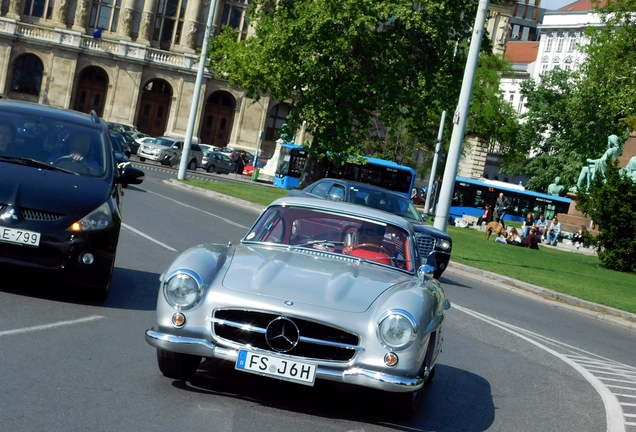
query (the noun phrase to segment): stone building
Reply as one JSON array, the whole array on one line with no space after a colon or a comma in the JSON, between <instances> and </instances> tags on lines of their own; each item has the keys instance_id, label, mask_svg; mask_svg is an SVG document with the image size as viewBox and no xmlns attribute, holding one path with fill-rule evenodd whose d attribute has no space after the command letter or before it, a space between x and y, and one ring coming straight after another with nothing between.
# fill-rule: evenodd
<instances>
[{"instance_id":1,"label":"stone building","mask_svg":"<svg viewBox=\"0 0 636 432\"><path fill-rule=\"evenodd\" d=\"M197 50L201 47L210 0L2 0L0 12L0 94L7 98L23 100L86 112L95 111L109 121L136 125L139 130L150 135L184 136L193 94L198 59ZM244 92L229 85L210 72L205 75L194 131L195 136L200 142L220 146L228 145L252 151L256 148L260 129L265 132L265 140L262 148L264 156L274 151L277 130L284 122L290 107L266 96L257 102L245 97ZM216 0L215 35L223 25L233 26L238 38L246 38L249 32L246 12L252 0Z\"/></svg>"}]
</instances>

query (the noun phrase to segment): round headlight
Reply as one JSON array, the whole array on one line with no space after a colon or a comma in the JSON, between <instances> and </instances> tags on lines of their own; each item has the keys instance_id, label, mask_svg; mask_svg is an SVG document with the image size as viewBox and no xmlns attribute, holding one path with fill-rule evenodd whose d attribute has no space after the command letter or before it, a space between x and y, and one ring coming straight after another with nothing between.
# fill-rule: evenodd
<instances>
[{"instance_id":1,"label":"round headlight","mask_svg":"<svg viewBox=\"0 0 636 432\"><path fill-rule=\"evenodd\" d=\"M187 309L192 307L200 300L202 291L202 285L198 277L195 273L187 271L179 271L169 277L164 286L164 294L167 301L174 307L178 309Z\"/></svg>"},{"instance_id":2,"label":"round headlight","mask_svg":"<svg viewBox=\"0 0 636 432\"><path fill-rule=\"evenodd\" d=\"M405 348L413 342L417 333L417 326L415 320L408 312L401 310L391 310L382 315L379 321L379 335L382 343L388 347L395 349Z\"/></svg>"},{"instance_id":3,"label":"round headlight","mask_svg":"<svg viewBox=\"0 0 636 432\"><path fill-rule=\"evenodd\" d=\"M440 248L444 250L448 250L451 246L450 242L447 240L440 240L438 244L439 244Z\"/></svg>"}]
</instances>

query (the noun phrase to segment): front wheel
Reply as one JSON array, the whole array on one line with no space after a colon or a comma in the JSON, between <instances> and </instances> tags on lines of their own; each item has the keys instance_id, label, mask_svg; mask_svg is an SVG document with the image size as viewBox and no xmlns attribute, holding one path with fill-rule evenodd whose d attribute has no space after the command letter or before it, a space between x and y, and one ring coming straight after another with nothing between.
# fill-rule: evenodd
<instances>
[{"instance_id":1,"label":"front wheel","mask_svg":"<svg viewBox=\"0 0 636 432\"><path fill-rule=\"evenodd\" d=\"M146 158L142 157L141 157L138 159L142 162L145 162L146 160Z\"/></svg>"},{"instance_id":2,"label":"front wheel","mask_svg":"<svg viewBox=\"0 0 636 432\"><path fill-rule=\"evenodd\" d=\"M187 354L173 352L157 349L157 356L158 366L160 370L166 377L186 381L191 379L201 362L201 357Z\"/></svg>"},{"instance_id":3,"label":"front wheel","mask_svg":"<svg viewBox=\"0 0 636 432\"><path fill-rule=\"evenodd\" d=\"M433 276L434 279L439 279L442 275L444 271L445 270L435 270Z\"/></svg>"},{"instance_id":4,"label":"front wheel","mask_svg":"<svg viewBox=\"0 0 636 432\"><path fill-rule=\"evenodd\" d=\"M215 173L216 173L216 169L214 165L211 165L207 167L207 172L212 174Z\"/></svg>"}]
</instances>

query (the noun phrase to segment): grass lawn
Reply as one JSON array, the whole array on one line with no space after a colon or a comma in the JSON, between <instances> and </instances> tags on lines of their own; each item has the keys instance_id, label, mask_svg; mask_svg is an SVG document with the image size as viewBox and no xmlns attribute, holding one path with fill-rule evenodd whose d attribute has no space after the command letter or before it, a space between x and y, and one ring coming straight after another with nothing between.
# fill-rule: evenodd
<instances>
[{"instance_id":1,"label":"grass lawn","mask_svg":"<svg viewBox=\"0 0 636 432\"><path fill-rule=\"evenodd\" d=\"M188 179L184 182L189 185L198 187L234 197L265 206L269 205L273 201L281 197L286 196L288 192L286 189L282 189L246 184L239 184L215 181L193 180Z\"/></svg>"},{"instance_id":2,"label":"grass lawn","mask_svg":"<svg viewBox=\"0 0 636 432\"><path fill-rule=\"evenodd\" d=\"M566 294L626 311L636 313L636 274L616 272L602 267L598 257L558 250L549 246L540 245L540 251L493 242L494 236L488 241L483 240L483 232L472 229L465 229L448 226L448 232L453 238L452 260L467 265L507 276Z\"/></svg>"}]
</instances>

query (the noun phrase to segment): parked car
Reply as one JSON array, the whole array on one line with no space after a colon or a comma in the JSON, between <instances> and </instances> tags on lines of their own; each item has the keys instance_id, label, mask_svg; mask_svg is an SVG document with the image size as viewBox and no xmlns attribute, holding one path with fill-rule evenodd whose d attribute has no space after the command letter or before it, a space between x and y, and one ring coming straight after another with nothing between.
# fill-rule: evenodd
<instances>
[{"instance_id":1,"label":"parked car","mask_svg":"<svg viewBox=\"0 0 636 432\"><path fill-rule=\"evenodd\" d=\"M199 144L199 145L203 151L213 152L211 151L213 151L217 152L221 150L221 148L217 147L207 144Z\"/></svg>"},{"instance_id":2,"label":"parked car","mask_svg":"<svg viewBox=\"0 0 636 432\"><path fill-rule=\"evenodd\" d=\"M412 224L416 232L421 256L426 258L434 254L436 269L433 277L439 279L447 267L450 260L452 249L452 239L448 234L425 223L424 218L407 198L400 194L381 188L362 183L330 178L323 178L301 190L291 190L288 195L294 195L348 202L374 208L392 213L405 218Z\"/></svg>"},{"instance_id":3,"label":"parked car","mask_svg":"<svg viewBox=\"0 0 636 432\"><path fill-rule=\"evenodd\" d=\"M196 168L202 165L203 152L199 144L191 143L190 148L189 156L189 160L187 166L189 170L196 170ZM183 141L178 141L173 144L172 148L178 150L178 155L176 163L180 163L180 161L182 154L184 143Z\"/></svg>"},{"instance_id":4,"label":"parked car","mask_svg":"<svg viewBox=\"0 0 636 432\"><path fill-rule=\"evenodd\" d=\"M249 164L245 166L243 170L243 175L250 176L250 177L253 175L255 168L253 164ZM268 160L263 159L259 159L257 162L257 167L260 169L266 166Z\"/></svg>"},{"instance_id":5,"label":"parked car","mask_svg":"<svg viewBox=\"0 0 636 432\"><path fill-rule=\"evenodd\" d=\"M144 138L138 150L138 156L142 162L147 159L159 162L163 165L174 166L179 165L184 143L184 142L175 138L169 137L160 137L156 138ZM190 159L187 165L188 169L194 170L201 165L203 155L201 149L198 144L192 143L190 149Z\"/></svg>"},{"instance_id":6,"label":"parked car","mask_svg":"<svg viewBox=\"0 0 636 432\"><path fill-rule=\"evenodd\" d=\"M91 115L23 102L2 100L0 104L0 127L4 133L0 147L0 170L2 174L2 186L0 190L0 263L8 273L25 272L26 280L33 274L45 275L49 280L78 286L101 301L108 296L121 224L121 184L141 184L144 172L127 165L120 172L116 165L107 124L92 111Z\"/></svg>"},{"instance_id":7,"label":"parked car","mask_svg":"<svg viewBox=\"0 0 636 432\"><path fill-rule=\"evenodd\" d=\"M210 173L228 174L234 172L236 168L236 164L232 162L228 155L220 152L208 151L203 151L203 155L201 167L205 170Z\"/></svg>"},{"instance_id":8,"label":"parked car","mask_svg":"<svg viewBox=\"0 0 636 432\"><path fill-rule=\"evenodd\" d=\"M117 132L130 133L134 133L138 132L137 127L133 125L124 124L122 123L112 122L108 122L107 124L109 129L113 130Z\"/></svg>"},{"instance_id":9,"label":"parked car","mask_svg":"<svg viewBox=\"0 0 636 432\"><path fill-rule=\"evenodd\" d=\"M385 401L406 416L414 411L425 382L434 376L436 362L442 346L445 312L450 306L440 282L432 278L431 266L421 266L416 235L412 226L404 218L370 208L347 203L287 196L274 202L259 217L238 246L206 244L194 247L183 253L162 273L157 305L158 326L146 331L145 340L156 349L159 370L169 378L191 380L203 357L232 362L239 371L311 386L317 381L323 380L386 391Z\"/></svg>"}]
</instances>

